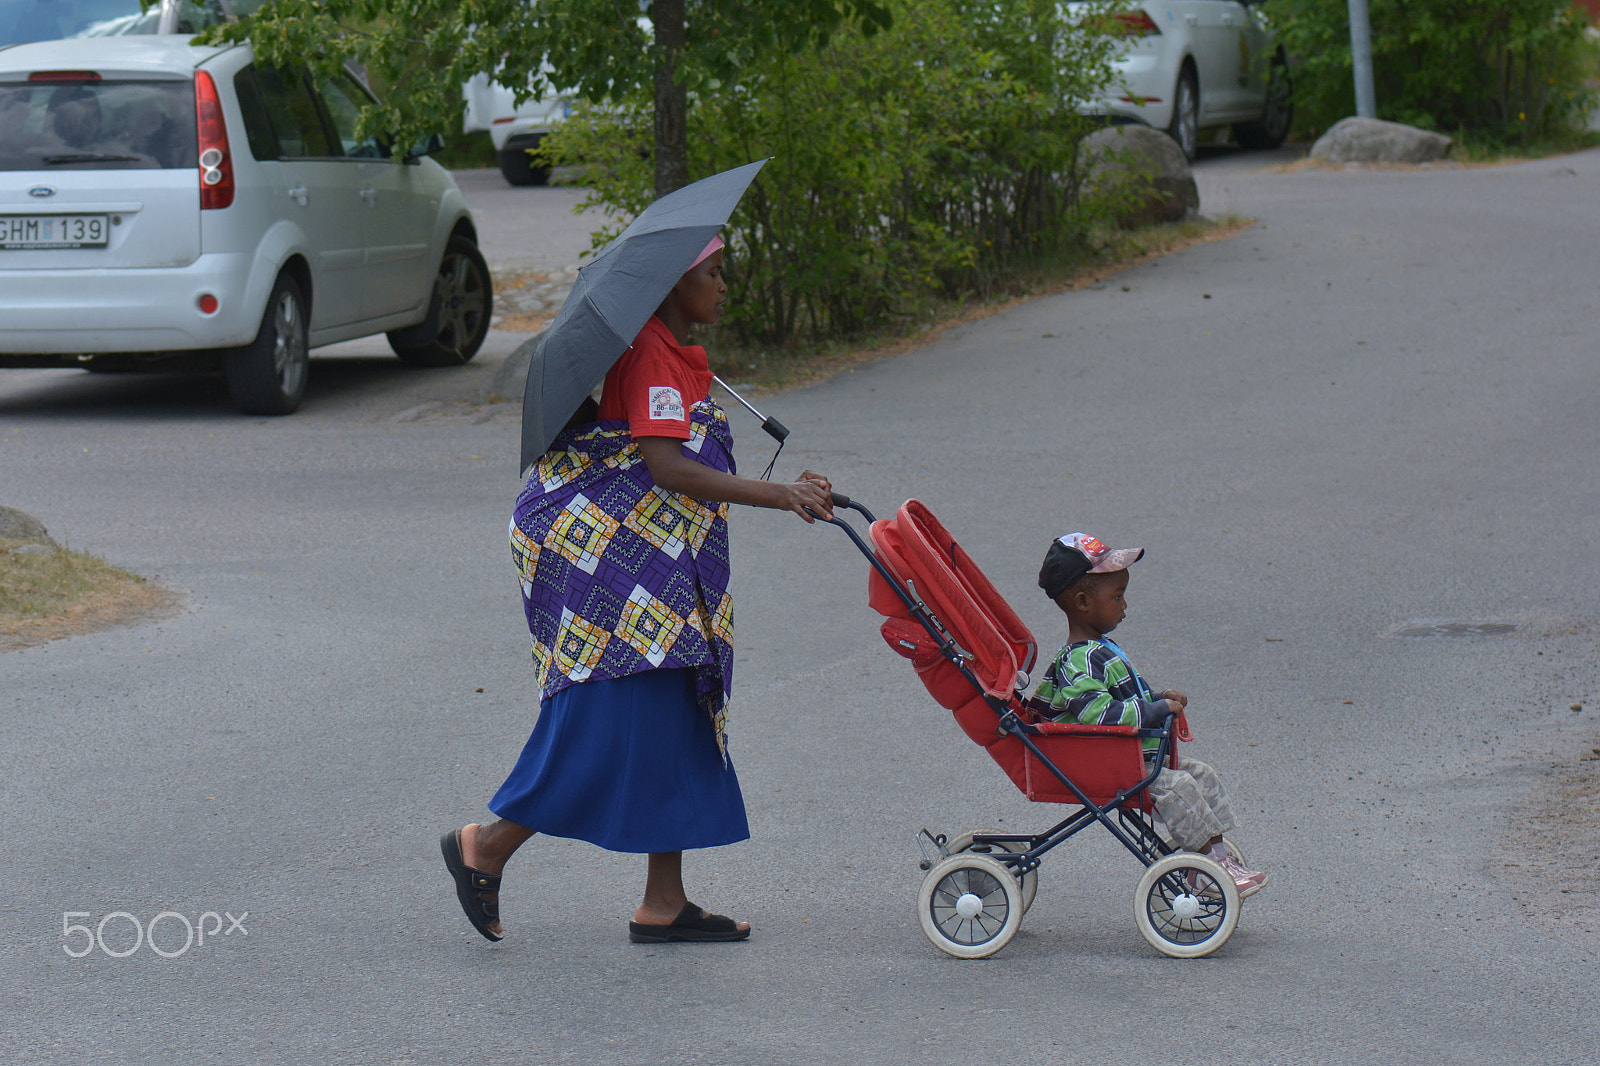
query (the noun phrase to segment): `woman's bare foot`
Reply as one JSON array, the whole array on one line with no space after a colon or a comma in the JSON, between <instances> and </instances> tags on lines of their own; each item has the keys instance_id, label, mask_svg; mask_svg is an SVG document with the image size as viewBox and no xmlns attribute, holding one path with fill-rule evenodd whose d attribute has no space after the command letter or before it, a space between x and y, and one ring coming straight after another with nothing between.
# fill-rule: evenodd
<instances>
[{"instance_id":1,"label":"woman's bare foot","mask_svg":"<svg viewBox=\"0 0 1600 1066\"><path fill-rule=\"evenodd\" d=\"M682 882L682 852L652 853L648 856L646 889L643 900L635 912L633 922L642 925L669 926L676 922L689 903ZM741 932L749 932L749 922L735 922L736 928Z\"/></svg>"},{"instance_id":2,"label":"woman's bare foot","mask_svg":"<svg viewBox=\"0 0 1600 1066\"><path fill-rule=\"evenodd\" d=\"M660 908L648 907L642 904L635 911L633 921L642 925L671 926L680 916L684 907L689 903L685 899L684 904L669 912ZM736 921L735 926L741 932L748 932L751 928L749 921Z\"/></svg>"},{"instance_id":3,"label":"woman's bare foot","mask_svg":"<svg viewBox=\"0 0 1600 1066\"><path fill-rule=\"evenodd\" d=\"M469 823L459 831L462 860L467 867L488 875L500 875L510 854L497 855L480 839L484 833L484 827L476 823ZM498 935L504 935L501 923L497 920L489 927ZM498 902L498 892L483 894L485 901ZM526 833L512 845L512 850L530 835ZM512 825L519 831L522 827L501 821L496 825Z\"/></svg>"}]
</instances>

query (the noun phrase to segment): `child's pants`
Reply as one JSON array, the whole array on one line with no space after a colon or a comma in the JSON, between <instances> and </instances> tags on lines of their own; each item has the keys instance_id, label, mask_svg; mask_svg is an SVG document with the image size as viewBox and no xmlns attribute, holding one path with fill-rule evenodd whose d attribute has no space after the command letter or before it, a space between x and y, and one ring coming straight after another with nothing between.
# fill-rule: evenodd
<instances>
[{"instance_id":1,"label":"child's pants","mask_svg":"<svg viewBox=\"0 0 1600 1066\"><path fill-rule=\"evenodd\" d=\"M1178 769L1164 767L1149 789L1151 797L1174 842L1183 848L1196 851L1204 849L1210 840L1233 829L1235 825L1226 791L1214 769L1200 761L1180 756Z\"/></svg>"}]
</instances>

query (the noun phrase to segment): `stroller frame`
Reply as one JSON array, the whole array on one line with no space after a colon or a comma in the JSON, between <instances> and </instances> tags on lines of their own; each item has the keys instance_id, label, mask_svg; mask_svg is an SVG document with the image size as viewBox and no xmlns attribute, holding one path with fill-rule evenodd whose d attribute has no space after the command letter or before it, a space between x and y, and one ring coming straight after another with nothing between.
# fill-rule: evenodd
<instances>
[{"instance_id":1,"label":"stroller frame","mask_svg":"<svg viewBox=\"0 0 1600 1066\"><path fill-rule=\"evenodd\" d=\"M961 958L988 957L1009 943L1035 896L1042 857L1092 824L1102 824L1145 868L1134 899L1135 923L1150 944L1171 957L1200 957L1220 948L1236 927L1241 902L1233 878L1209 857L1176 849L1157 832L1148 790L1166 765L1177 766L1176 741L1190 739L1181 713L1168 715L1159 728L1083 725L1050 721L1046 704L1023 695L1036 647L1031 634L929 511L909 500L892 522L881 522L862 505L836 492L834 508L858 512L868 523L872 544L838 516L824 520L843 530L869 562L873 606L888 617L882 632L892 648L912 661L937 700L954 711L964 730L987 749L1032 800L1076 804L1078 809L1046 830L1035 834L982 830L949 837L922 829L917 835L925 876L917 907L923 930L938 948ZM938 560L951 568L939 598L926 580L922 592L893 547L897 522L913 527L924 545L932 536ZM1096 765L1099 754L1115 752L1120 777ZM992 739L977 729L978 707L993 715ZM1142 740L1158 739L1153 764L1145 765ZM976 654L956 639L964 621L969 631ZM1025 664L1013 677L1003 677L1020 650ZM971 691L955 694L948 682L957 675ZM950 622L942 619L927 599L941 599ZM998 645L984 626L986 621L1003 636ZM1067 770L1057 763L1065 751L1073 763ZM1035 767L1049 778L1035 778Z\"/></svg>"}]
</instances>

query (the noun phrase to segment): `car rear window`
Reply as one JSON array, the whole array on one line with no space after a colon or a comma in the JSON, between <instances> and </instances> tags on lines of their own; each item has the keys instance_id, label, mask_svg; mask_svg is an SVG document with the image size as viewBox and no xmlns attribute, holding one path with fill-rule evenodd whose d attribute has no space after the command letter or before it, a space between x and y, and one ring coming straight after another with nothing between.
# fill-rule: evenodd
<instances>
[{"instance_id":1,"label":"car rear window","mask_svg":"<svg viewBox=\"0 0 1600 1066\"><path fill-rule=\"evenodd\" d=\"M111 36L132 33L155 33L160 17L160 3L154 3L148 12L142 9L139 0L0 0L0 45L95 36Z\"/></svg>"},{"instance_id":2,"label":"car rear window","mask_svg":"<svg viewBox=\"0 0 1600 1066\"><path fill-rule=\"evenodd\" d=\"M197 137L193 81L187 80L108 80L100 81L40 81L0 83L0 171L55 171L89 169L159 169L194 168L197 164Z\"/></svg>"}]
</instances>

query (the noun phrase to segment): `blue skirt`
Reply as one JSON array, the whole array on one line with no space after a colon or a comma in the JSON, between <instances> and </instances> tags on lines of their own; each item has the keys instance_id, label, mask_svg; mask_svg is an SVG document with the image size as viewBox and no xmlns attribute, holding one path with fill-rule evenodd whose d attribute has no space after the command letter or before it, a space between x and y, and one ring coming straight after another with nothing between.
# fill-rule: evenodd
<instances>
[{"instance_id":1,"label":"blue skirt","mask_svg":"<svg viewBox=\"0 0 1600 1066\"><path fill-rule=\"evenodd\" d=\"M741 790L731 765L724 765L708 715L697 704L693 669L653 670L617 679L591 681L570 686L543 702L537 723L514 769L489 804L492 813L539 833L584 840L613 851L637 853L670 852L718 846L748 839L749 831Z\"/></svg>"}]
</instances>

